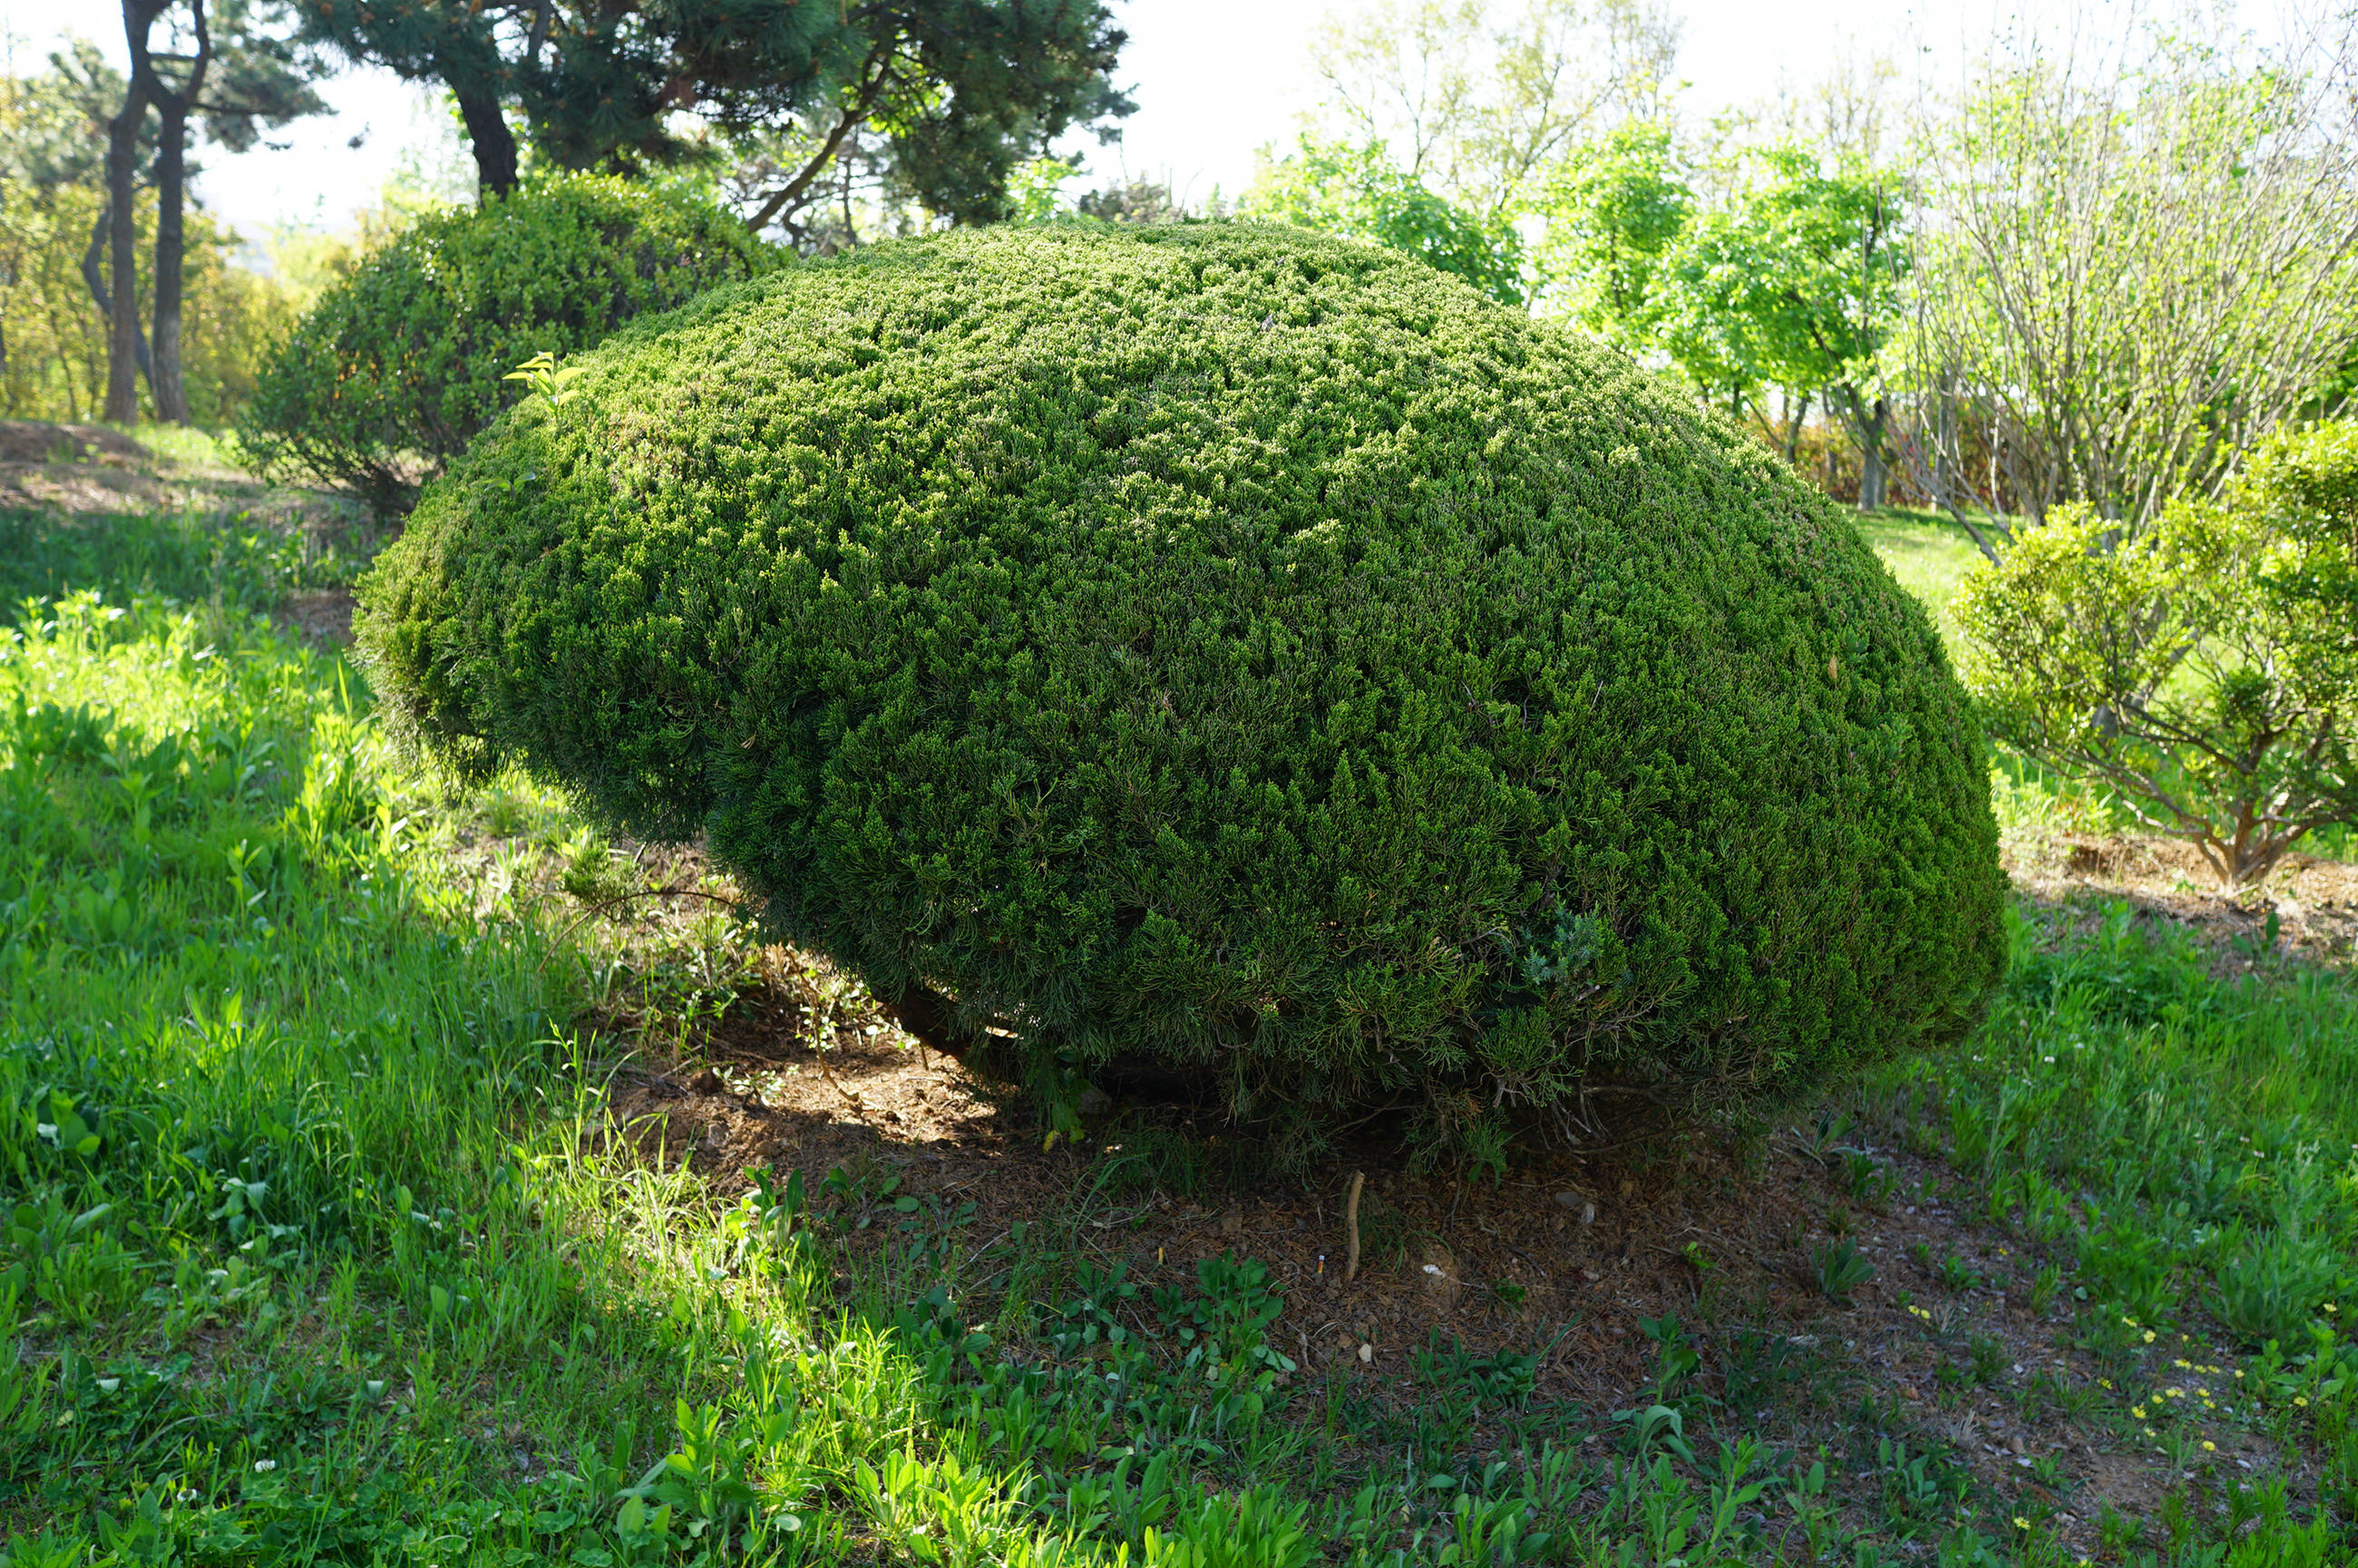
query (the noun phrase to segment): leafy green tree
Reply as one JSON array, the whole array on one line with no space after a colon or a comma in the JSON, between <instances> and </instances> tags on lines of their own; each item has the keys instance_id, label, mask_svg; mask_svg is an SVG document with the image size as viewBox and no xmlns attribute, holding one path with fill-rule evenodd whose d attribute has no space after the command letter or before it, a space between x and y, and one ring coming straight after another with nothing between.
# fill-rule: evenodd
<instances>
[{"instance_id":1,"label":"leafy green tree","mask_svg":"<svg viewBox=\"0 0 2358 1568\"><path fill-rule=\"evenodd\" d=\"M92 133L106 127L129 102L128 83L92 43L79 40L50 57L47 72L9 82L4 139L0 137L0 210L10 228L12 260L6 283L12 297L30 281L28 249L47 249L56 237L34 233L69 208L81 208L70 193L88 189L99 197L88 210L90 234L81 255L80 276L110 339L115 325L114 291L110 286L109 253L112 237L108 145ZM142 112L134 126L128 169L135 192L150 165L154 151L152 121ZM131 362L136 375L152 380L151 361L134 304L132 314ZM51 352L63 354L63 345L53 341Z\"/></svg>"},{"instance_id":2,"label":"leafy green tree","mask_svg":"<svg viewBox=\"0 0 2358 1568\"><path fill-rule=\"evenodd\" d=\"M1669 254L1687 229L1698 201L1688 176L1679 161L1671 127L1650 120L1624 125L1565 160L1548 184L1541 203L1547 235L1538 258L1541 276L1552 281L1570 317L1592 334L1641 358L1658 351Z\"/></svg>"},{"instance_id":3,"label":"leafy green tree","mask_svg":"<svg viewBox=\"0 0 2358 1568\"><path fill-rule=\"evenodd\" d=\"M1966 580L1957 608L1970 640L1964 674L1997 737L2053 766L2102 780L2147 827L2192 841L2228 889L2257 883L2300 840L2325 825L2358 821L2358 762L2350 734L2358 695L2358 425L2336 423L2264 442L2220 502L2182 495L2134 536L2083 502L2052 506L2045 524L2020 529L1995 562Z\"/></svg>"},{"instance_id":4,"label":"leafy green tree","mask_svg":"<svg viewBox=\"0 0 2358 1568\"><path fill-rule=\"evenodd\" d=\"M1377 0L1329 19L1314 40L1312 64L1325 88L1310 133L1319 142L1357 147L1382 144L1407 175L1487 228L1505 224L1530 207L1537 189L1568 150L1622 121L1658 119L1666 110L1680 28L1653 0L1536 0L1510 8L1490 0Z\"/></svg>"},{"instance_id":5,"label":"leafy green tree","mask_svg":"<svg viewBox=\"0 0 2358 1568\"><path fill-rule=\"evenodd\" d=\"M1418 256L1439 270L1455 275L1501 303L1521 306L1526 300L1520 236L1508 222L1477 218L1427 189L1413 174L1395 164L1380 141L1358 146L1323 142L1304 134L1293 155L1266 165L1241 204L1242 212L1332 234L1358 239Z\"/></svg>"},{"instance_id":6,"label":"leafy green tree","mask_svg":"<svg viewBox=\"0 0 2358 1568\"><path fill-rule=\"evenodd\" d=\"M1745 151L1716 200L1702 194L1668 127L1647 123L1622 127L1566 163L1547 189L1541 270L1575 322L1628 351L1671 364L1708 400L1741 416L1771 386L1786 393L1788 451L1810 400L1822 395L1844 419L1863 456L1862 507L1884 504L1888 404L1879 390L1878 360L1897 320L1906 259L1896 178L1870 168L1823 168L1815 155L1790 144Z\"/></svg>"},{"instance_id":7,"label":"leafy green tree","mask_svg":"<svg viewBox=\"0 0 2358 1568\"><path fill-rule=\"evenodd\" d=\"M1887 503L1889 403L1881 387L1880 356L1898 320L1908 254L1899 233L1904 213L1896 177L1877 169L1823 169L1815 154L1786 145L1750 153L1758 176L1725 205L1699 215L1675 249L1670 334L1673 343L1692 340L1686 361L1703 364L1714 354L1757 381L1782 387L1804 406L1814 390L1842 417L1861 456L1860 509L1876 510Z\"/></svg>"},{"instance_id":8,"label":"leafy green tree","mask_svg":"<svg viewBox=\"0 0 2358 1568\"><path fill-rule=\"evenodd\" d=\"M893 191L959 223L1008 216L1007 181L1014 168L1071 126L1119 117L1131 107L1109 80L1124 37L1098 0L871 0L825 5L793 0L659 0L620 7L579 0L492 0L463 7L436 0L300 0L310 36L351 57L449 87L465 121L484 190L504 193L518 182L521 153L507 112L520 112L536 153L561 168L625 170L712 157L715 141L752 144L773 164L774 184L761 194L751 222L757 230L775 222L799 241L806 210L837 193L828 178L861 159L883 169Z\"/></svg>"}]
</instances>

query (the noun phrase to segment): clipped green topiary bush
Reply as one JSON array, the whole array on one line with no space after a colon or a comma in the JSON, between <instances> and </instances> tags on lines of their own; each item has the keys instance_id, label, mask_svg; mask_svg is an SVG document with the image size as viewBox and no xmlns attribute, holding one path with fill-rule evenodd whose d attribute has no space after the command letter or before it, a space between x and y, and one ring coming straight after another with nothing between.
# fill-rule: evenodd
<instances>
[{"instance_id":1,"label":"clipped green topiary bush","mask_svg":"<svg viewBox=\"0 0 2358 1568\"><path fill-rule=\"evenodd\" d=\"M1982 743L1931 626L1837 512L1742 435L1616 356L1490 303L1418 261L1288 230L1195 224L1123 231L1065 226L958 233L796 266L626 331L590 359L574 404L517 408L434 489L364 588L363 643L396 708L447 751L481 763L519 756L640 836L708 834L786 938L831 954L938 1039L997 1022L1014 1067L1064 1088L1111 1060L1215 1077L1247 1115L1412 1102L1483 1151L1510 1109L1743 1108L1969 1028L2002 968L2001 893Z\"/></svg>"},{"instance_id":2,"label":"clipped green topiary bush","mask_svg":"<svg viewBox=\"0 0 2358 1568\"><path fill-rule=\"evenodd\" d=\"M383 514L407 510L424 480L438 472L518 395L502 377L538 351L562 355L592 346L637 314L671 309L717 284L757 276L769 265L768 252L731 216L703 200L607 176L572 175L537 182L509 196L422 218L327 292L268 360L236 429L243 450L265 470L320 479L365 499Z\"/></svg>"}]
</instances>

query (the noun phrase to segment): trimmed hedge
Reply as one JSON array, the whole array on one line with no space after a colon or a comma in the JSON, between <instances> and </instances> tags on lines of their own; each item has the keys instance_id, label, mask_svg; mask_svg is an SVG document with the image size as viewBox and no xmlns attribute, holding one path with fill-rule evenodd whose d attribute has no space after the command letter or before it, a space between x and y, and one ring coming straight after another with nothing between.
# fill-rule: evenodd
<instances>
[{"instance_id":1,"label":"trimmed hedge","mask_svg":"<svg viewBox=\"0 0 2358 1568\"><path fill-rule=\"evenodd\" d=\"M1982 742L1932 627L1838 513L1740 432L1617 356L1491 303L1415 260L1284 229L1220 224L1124 230L1075 225L961 232L799 265L627 330L590 359L577 403L516 409L434 489L363 589L362 643L395 708L448 752L482 764L519 757L642 837L702 830L786 939L831 954L910 1016L954 1033L997 1020L1018 1069L1065 1088L1113 1058L1216 1077L1245 1114L1414 1101L1480 1147L1509 1107L1741 1108L1969 1028L2003 967L2002 894Z\"/></svg>"},{"instance_id":2,"label":"trimmed hedge","mask_svg":"<svg viewBox=\"0 0 2358 1568\"><path fill-rule=\"evenodd\" d=\"M635 315L671 309L718 283L744 279L767 269L769 253L731 216L708 201L605 176L570 175L536 182L508 196L422 218L328 291L267 361L236 429L243 449L265 470L317 477L365 499L383 514L408 510L423 480L437 474L520 393L501 378L540 351L563 355L592 346Z\"/></svg>"}]
</instances>

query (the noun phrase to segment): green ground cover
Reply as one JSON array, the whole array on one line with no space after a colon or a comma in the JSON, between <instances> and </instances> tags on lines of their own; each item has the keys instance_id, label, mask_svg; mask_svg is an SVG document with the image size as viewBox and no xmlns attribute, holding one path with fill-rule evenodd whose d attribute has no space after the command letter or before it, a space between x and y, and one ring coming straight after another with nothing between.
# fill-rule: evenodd
<instances>
[{"instance_id":1,"label":"green ground cover","mask_svg":"<svg viewBox=\"0 0 2358 1568\"><path fill-rule=\"evenodd\" d=\"M2358 996L2346 974L2299 967L2255 944L2232 979L2215 952L2102 910L2027 916L1991 1024L1958 1050L1882 1075L1828 1112L1946 1162L1950 1195L2021 1253L2029 1291L2071 1308L2062 1344L2102 1368L2102 1380L1999 1367L1967 1323L1926 1320L1942 1411L1978 1386L2068 1412L2084 1436L2157 1476L2151 1508L2109 1513L2065 1476L2026 1467L2013 1488L1974 1481L1939 1427L1871 1394L1803 1446L1778 1400L1809 1399L1758 1336L1654 1323L1653 1383L1627 1411L1573 1410L1531 1397L1536 1352L1431 1361L1432 1399L1406 1414L1290 1367L1267 1279L1249 1259L1206 1264L1194 1290L1145 1294L1079 1260L1088 1207L1000 1237L862 1171L784 1173L724 1205L690 1174L586 1152L619 1041L579 1026L617 958L600 924L512 896L526 857L578 858L587 838L563 805L515 778L471 793L415 769L386 746L353 670L276 632L261 611L289 589L336 580L347 563L172 517L55 524L0 519L0 590L24 597L0 642L0 1563L912 1563L1264 1568L1426 1564L2069 1563L2096 1520L2103 1560L2172 1566L2346 1563L2358 1539L2358 1359L2342 1337L2358 1217ZM2246 1432L2267 1457L2248 1471L2204 1444ZM482 875L455 847L495 832L505 860ZM1863 1201L1897 1201L1864 1152Z\"/></svg>"}]
</instances>

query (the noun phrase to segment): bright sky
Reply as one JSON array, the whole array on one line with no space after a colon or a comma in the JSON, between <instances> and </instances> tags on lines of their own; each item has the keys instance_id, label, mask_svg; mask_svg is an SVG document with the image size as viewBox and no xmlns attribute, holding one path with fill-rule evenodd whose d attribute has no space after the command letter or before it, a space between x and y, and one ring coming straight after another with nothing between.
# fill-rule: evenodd
<instances>
[{"instance_id":1,"label":"bright sky","mask_svg":"<svg viewBox=\"0 0 2358 1568\"><path fill-rule=\"evenodd\" d=\"M1166 178L1183 198L1200 200L1217 187L1232 194L1251 179L1256 148L1287 139L1313 92L1305 44L1321 16L1353 10L1353 0L1115 0L1115 12L1130 37L1121 71L1138 104L1117 147L1083 144L1092 174ZM1821 78L1848 43L1865 54L1909 55L1928 47L1935 62L1959 62L2000 29L2050 10L2058 0L1688 0L1671 3L1685 16L1679 75L1691 84L1682 102L1696 116L1769 98L1782 81L1800 87ZM284 222L336 228L372 200L406 157L448 165L455 133L427 95L381 71L350 72L321 88L337 113L290 126L280 139L290 145L234 156L206 150L197 193L216 212L250 235ZM124 50L114 5L83 0L61 24L57 0L0 0L0 34L12 38L13 71L34 70L70 31L92 37L120 62Z\"/></svg>"}]
</instances>

